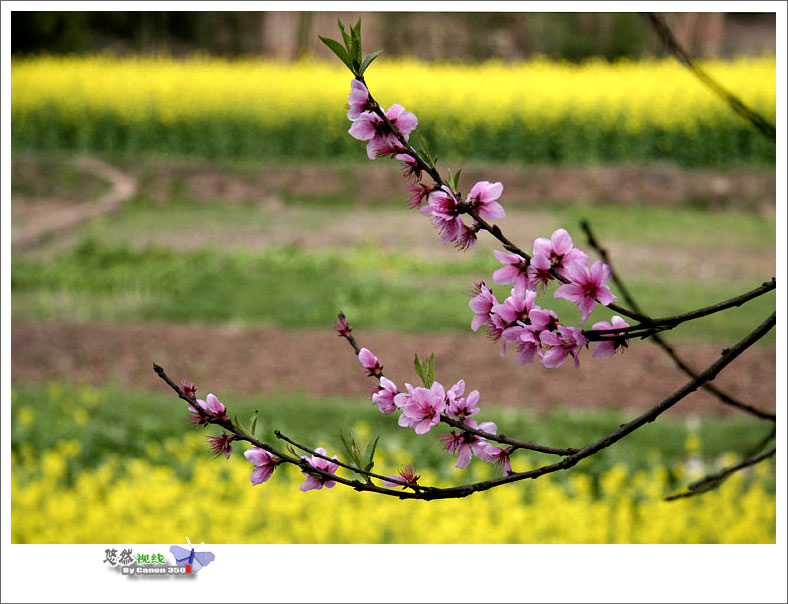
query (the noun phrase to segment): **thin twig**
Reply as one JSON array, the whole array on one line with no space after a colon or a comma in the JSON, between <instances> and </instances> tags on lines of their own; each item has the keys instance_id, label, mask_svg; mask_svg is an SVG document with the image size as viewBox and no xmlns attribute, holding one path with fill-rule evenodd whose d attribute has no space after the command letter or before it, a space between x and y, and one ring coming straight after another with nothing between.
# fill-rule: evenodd
<instances>
[{"instance_id":1,"label":"thin twig","mask_svg":"<svg viewBox=\"0 0 788 604\"><path fill-rule=\"evenodd\" d=\"M460 429L464 431L489 440L514 447L516 449L525 449L548 454L563 456L571 455L579 452L579 449L571 448L559 448L541 445L509 438L502 434L500 435L489 433L485 431L473 428L462 422L452 418L442 413L439 421ZM351 341L350 337L344 336L353 347L357 356L359 351L355 340ZM377 379L384 376L381 371L379 375L368 376Z\"/></svg>"},{"instance_id":2,"label":"thin twig","mask_svg":"<svg viewBox=\"0 0 788 604\"><path fill-rule=\"evenodd\" d=\"M614 328L599 330L587 330L583 332L589 341L595 341L621 339L644 338L649 337L658 332L673 328L682 323L714 314L730 308L740 306L775 289L777 281L773 278L770 282L765 282L760 286L742 294L721 302L680 314L662 318L652 319L645 325L641 324L623 328Z\"/></svg>"},{"instance_id":3,"label":"thin twig","mask_svg":"<svg viewBox=\"0 0 788 604\"><path fill-rule=\"evenodd\" d=\"M618 290L632 309L643 315L643 311L638 304L612 264L607 250L597 240L588 222L584 220L579 223L584 232L589 245L596 250L601 259L610 269L611 278ZM760 418L776 422L776 415L762 410L738 400L724 392L713 384L707 383L702 387L715 395L723 403L737 408ZM689 367L673 348L661 337L656 333L650 337L656 344L663 349L681 370L691 378L697 377L696 373Z\"/></svg>"},{"instance_id":4,"label":"thin twig","mask_svg":"<svg viewBox=\"0 0 788 604\"><path fill-rule=\"evenodd\" d=\"M359 491L368 491L404 499L434 500L466 497L476 492L487 490L498 486L571 468L580 461L613 444L644 425L655 420L658 416L707 382L714 379L717 374L773 327L776 321L774 313L741 341L727 350L720 358L697 377L689 382L643 414L604 437L556 463L543 466L526 472L516 473L490 480L447 488L424 487L418 492L406 492L380 487L372 483L347 479L311 466L306 459L300 459L289 456L237 429L230 420L211 421L235 434L239 440L244 440L275 455L281 461L299 466L304 471L327 481L334 481ZM192 402L171 379L170 380L162 368L154 364L155 371L183 399Z\"/></svg>"},{"instance_id":5,"label":"thin twig","mask_svg":"<svg viewBox=\"0 0 788 604\"><path fill-rule=\"evenodd\" d=\"M748 121L762 134L771 140L776 140L776 130L774 126L758 113L747 106L737 97L731 93L718 83L704 70L695 63L678 43L664 20L655 13L648 12L642 14L649 22L667 50L683 64L694 73L697 78L725 101L735 112Z\"/></svg>"},{"instance_id":6,"label":"thin twig","mask_svg":"<svg viewBox=\"0 0 788 604\"><path fill-rule=\"evenodd\" d=\"M274 430L275 436L308 453L317 457L331 462L359 474L373 478L398 484L402 486L413 488L417 490L421 488L420 486L397 478L392 476L385 476L370 472L320 453L297 442L282 433L278 430Z\"/></svg>"},{"instance_id":7,"label":"thin twig","mask_svg":"<svg viewBox=\"0 0 788 604\"><path fill-rule=\"evenodd\" d=\"M771 448L759 454L752 456L746 458L734 465L726 468L714 474L709 475L689 485L687 489L689 490L664 497L664 501L672 501L680 499L693 497L717 488L731 475L738 471L761 462L775 455L776 450L776 446L772 446Z\"/></svg>"}]
</instances>

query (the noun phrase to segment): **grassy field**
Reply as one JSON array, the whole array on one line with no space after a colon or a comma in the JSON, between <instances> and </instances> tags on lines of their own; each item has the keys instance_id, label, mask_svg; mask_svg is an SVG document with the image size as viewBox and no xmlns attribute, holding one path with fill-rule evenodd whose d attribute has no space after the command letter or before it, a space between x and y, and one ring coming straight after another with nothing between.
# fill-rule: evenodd
<instances>
[{"instance_id":1,"label":"grassy field","mask_svg":"<svg viewBox=\"0 0 788 604\"><path fill-rule=\"evenodd\" d=\"M469 329L471 315L465 294L479 278L491 283L492 272L500 266L492 256L493 242L484 238L476 249L460 254L439 243L426 218L402 208L401 200L373 208L291 204L274 210L254 204L233 204L177 199L164 206L141 196L115 215L83 227L72 239L73 245L46 254L15 256L12 265L13 313L27 318L67 318L121 321L229 322L248 325L327 326L339 308L370 327L417 331ZM664 316L711 304L751 289L774 274L775 219L747 213L648 207L548 205L528 210L512 210L503 222L526 243L565 224L574 235L578 246L585 248L578 222L588 220L614 255L619 269L642 306L655 316ZM676 331L676 338L721 341L742 336L743 329L774 308L774 295L767 295L745 306L690 323ZM576 309L564 300L549 300L568 323L578 321ZM607 319L611 312L598 307L591 320ZM506 287L497 286L498 295L505 298ZM543 302L553 297L548 289Z\"/></svg>"}]
</instances>

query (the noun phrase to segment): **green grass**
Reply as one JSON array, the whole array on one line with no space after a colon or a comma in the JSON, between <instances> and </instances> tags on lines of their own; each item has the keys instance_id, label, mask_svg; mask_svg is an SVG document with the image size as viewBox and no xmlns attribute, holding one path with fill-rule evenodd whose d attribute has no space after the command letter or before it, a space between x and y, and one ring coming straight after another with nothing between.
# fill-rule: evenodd
<instances>
[{"instance_id":1,"label":"green grass","mask_svg":"<svg viewBox=\"0 0 788 604\"><path fill-rule=\"evenodd\" d=\"M468 263L445 260L430 261L408 254L385 254L375 247L358 248L344 253L337 250L307 250L296 247L274 247L258 252L179 251L153 246L140 249L88 239L75 248L51 259L12 258L12 310L15 316L40 319L51 318L115 321L161 320L174 322L231 323L296 327L328 327L341 309L358 325L414 331L468 330L472 315L465 294L475 279L487 278L498 265L489 255L467 255ZM745 288L734 289L725 284L669 280L658 282L630 281L632 292L654 316L665 316L714 303L760 284L755 279ZM733 309L685 325L676 332L684 338L718 341L740 338L774 308L774 294L768 294L739 309ZM579 314L571 303L553 299L549 291L536 301L550 304L569 325L579 323ZM609 318L611 312L599 306L589 321ZM499 286L495 290L503 300L507 288Z\"/></svg>"},{"instance_id":2,"label":"green grass","mask_svg":"<svg viewBox=\"0 0 788 604\"><path fill-rule=\"evenodd\" d=\"M79 440L82 450L70 471L75 475L82 470L100 465L108 456L145 457L148 445L172 438L181 439L191 432L218 433L216 428L194 428L187 426L185 405L162 383L162 393L129 390L113 386L99 388L52 383L47 385L18 385L12 391L12 449L16 454L36 455L64 440ZM247 427L255 409L260 410L256 433L263 440L284 450L284 446L273 434L274 428L309 447L323 446L345 458L339 436L339 429L350 430L365 440L380 435L380 450L409 452L418 468L430 467L449 476L453 460L438 444L438 434L446 432L445 426L419 438L412 430L399 427L394 417L381 414L369 400L317 399L293 393L266 396L264 400L219 393L231 417L236 415ZM766 435L770 426L747 417L728 419L703 418L697 428L694 446L688 442L688 425L684 420L663 417L579 465L578 469L596 476L620 462L634 469L645 468L658 461L672 467L689 458L688 447L699 447L693 454L708 462L713 462L723 453L730 452L741 455ZM542 444L579 447L600 438L631 418L614 411L583 412L566 409L539 416L525 410L496 407L482 407L482 421L495 421L502 433ZM524 451L531 464L548 462L556 457ZM189 472L188 464L180 471Z\"/></svg>"}]
</instances>

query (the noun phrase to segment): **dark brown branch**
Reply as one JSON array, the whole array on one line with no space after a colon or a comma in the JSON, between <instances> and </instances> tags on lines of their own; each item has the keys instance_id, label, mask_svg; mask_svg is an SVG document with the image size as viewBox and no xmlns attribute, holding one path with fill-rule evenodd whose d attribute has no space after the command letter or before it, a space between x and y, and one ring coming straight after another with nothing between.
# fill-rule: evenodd
<instances>
[{"instance_id":1,"label":"dark brown branch","mask_svg":"<svg viewBox=\"0 0 788 604\"><path fill-rule=\"evenodd\" d=\"M653 319L648 319L647 325L641 324L623 328L615 328L600 330L587 330L583 332L589 341L596 341L616 339L628 339L649 337L658 332L673 328L682 323L714 314L730 308L740 306L775 289L777 283L773 277L772 280L764 283L760 286L743 294L715 304L684 313L668 317Z\"/></svg>"},{"instance_id":2,"label":"dark brown branch","mask_svg":"<svg viewBox=\"0 0 788 604\"><path fill-rule=\"evenodd\" d=\"M454 419L442 413L440 417L442 422L462 430L489 440L514 447L516 449L525 449L543 453L564 456L571 455L578 452L580 449L568 448L558 448L522 441L511 439L502 434L498 435L485 432L481 430L472 428L464 423ZM353 347L357 356L359 351L358 346L350 337L344 336ZM375 375L369 376L377 379L384 376L382 372L379 376Z\"/></svg>"},{"instance_id":3,"label":"dark brown branch","mask_svg":"<svg viewBox=\"0 0 788 604\"><path fill-rule=\"evenodd\" d=\"M690 484L687 488L689 490L665 497L664 501L671 501L696 496L718 488L732 474L745 468L761 462L775 455L776 451L776 446L772 446L771 448L759 454L745 458L741 461L718 472L707 476Z\"/></svg>"},{"instance_id":4,"label":"dark brown branch","mask_svg":"<svg viewBox=\"0 0 788 604\"><path fill-rule=\"evenodd\" d=\"M664 20L655 13L647 12L642 15L651 25L667 50L672 55L694 73L696 77L726 102L733 110L750 123L762 134L771 140L776 141L776 130L774 126L759 114L747 106L737 97L724 88L695 63L678 43Z\"/></svg>"},{"instance_id":5,"label":"dark brown branch","mask_svg":"<svg viewBox=\"0 0 788 604\"><path fill-rule=\"evenodd\" d=\"M474 493L490 489L500 485L540 476L573 467L580 461L615 443L647 423L654 421L658 416L697 389L704 383L714 379L716 375L775 325L775 313L738 343L730 348L714 363L698 376L645 413L599 440L586 446L575 454L565 457L559 462L543 466L530 471L511 474L507 476L471 484L447 488L423 487L417 492L405 492L379 487L371 483L347 479L315 468L309 464L307 460L291 457L258 440L235 427L231 421L211 421L234 433L239 440L244 440L276 456L281 461L299 466L303 471L350 487L358 491L367 491L407 499L433 500L465 497ZM156 372L178 395L191 403L178 386L168 378L162 368L154 364Z\"/></svg>"},{"instance_id":6,"label":"dark brown branch","mask_svg":"<svg viewBox=\"0 0 788 604\"><path fill-rule=\"evenodd\" d=\"M590 224L583 219L581 226L586 236L589 245L596 250L601 259L610 269L611 278L629 306L638 313L645 316L642 310L614 268L609 256L607 249L600 244L593 233ZM737 408L760 418L776 422L776 415L762 410L742 402L727 394L711 383L707 383L702 387L713 394L723 403ZM673 348L661 337L656 333L650 337L658 346L663 349L679 368L691 378L696 378L697 374L689 367Z\"/></svg>"},{"instance_id":7,"label":"dark brown branch","mask_svg":"<svg viewBox=\"0 0 788 604\"><path fill-rule=\"evenodd\" d=\"M572 448L558 448L540 445L532 443L509 438L502 434L498 435L489 433L479 429L475 429L460 421L442 414L441 419L442 422L474 435L503 444L510 445L513 449L525 449L548 454L566 456L577 453L581 450Z\"/></svg>"}]
</instances>

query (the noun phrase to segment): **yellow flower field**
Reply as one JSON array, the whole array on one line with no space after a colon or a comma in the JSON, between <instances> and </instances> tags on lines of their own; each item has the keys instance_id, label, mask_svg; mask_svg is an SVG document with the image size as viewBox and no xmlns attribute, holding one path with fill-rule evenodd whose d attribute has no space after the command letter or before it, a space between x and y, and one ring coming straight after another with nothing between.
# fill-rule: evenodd
<instances>
[{"instance_id":1,"label":"yellow flower field","mask_svg":"<svg viewBox=\"0 0 788 604\"><path fill-rule=\"evenodd\" d=\"M220 154L265 153L256 146L262 136L271 152L298 155L299 149L321 157L360 151L348 138L344 112L351 76L339 62L306 61L290 64L250 59L233 61L205 57L188 59L93 57L48 57L13 60L11 73L13 136L17 146L66 146L128 149L150 148L191 153ZM600 60L577 65L539 59L518 63L490 62L478 65L443 64L379 59L366 74L371 91L384 107L396 102L417 113L421 127L445 149L487 155L497 150L547 162L552 155L594 153L603 156L690 153L687 160L700 161L744 153L769 154L746 123L674 59L608 63ZM776 62L773 57L706 62L705 68L746 103L773 120L775 113ZM700 141L694 150L675 148L684 140L716 130L723 140ZM714 150L721 142L729 145L727 150Z\"/></svg>"},{"instance_id":2,"label":"yellow flower field","mask_svg":"<svg viewBox=\"0 0 788 604\"><path fill-rule=\"evenodd\" d=\"M720 489L698 497L665 503L667 470L655 464L651 470L633 473L618 465L603 475L595 498L590 475L574 470L566 483L549 476L477 494L466 499L435 502L403 501L352 491L339 485L331 490L299 492L302 475L292 467L278 468L269 482L253 488L248 480L252 466L236 451L230 460L208 458L199 434L149 445L147 459L114 458L68 479L68 460L80 453L79 441L63 441L55 448L37 456L23 444L12 460L12 543L178 543L184 534L197 534L208 543L768 543L775 543L775 498L757 481L750 485L743 472L732 476ZM489 466L472 467L473 479L484 478ZM466 472L456 471L456 482L470 479ZM422 471L424 483L434 483L436 477ZM771 471L764 464L752 470L759 475Z\"/></svg>"}]
</instances>

